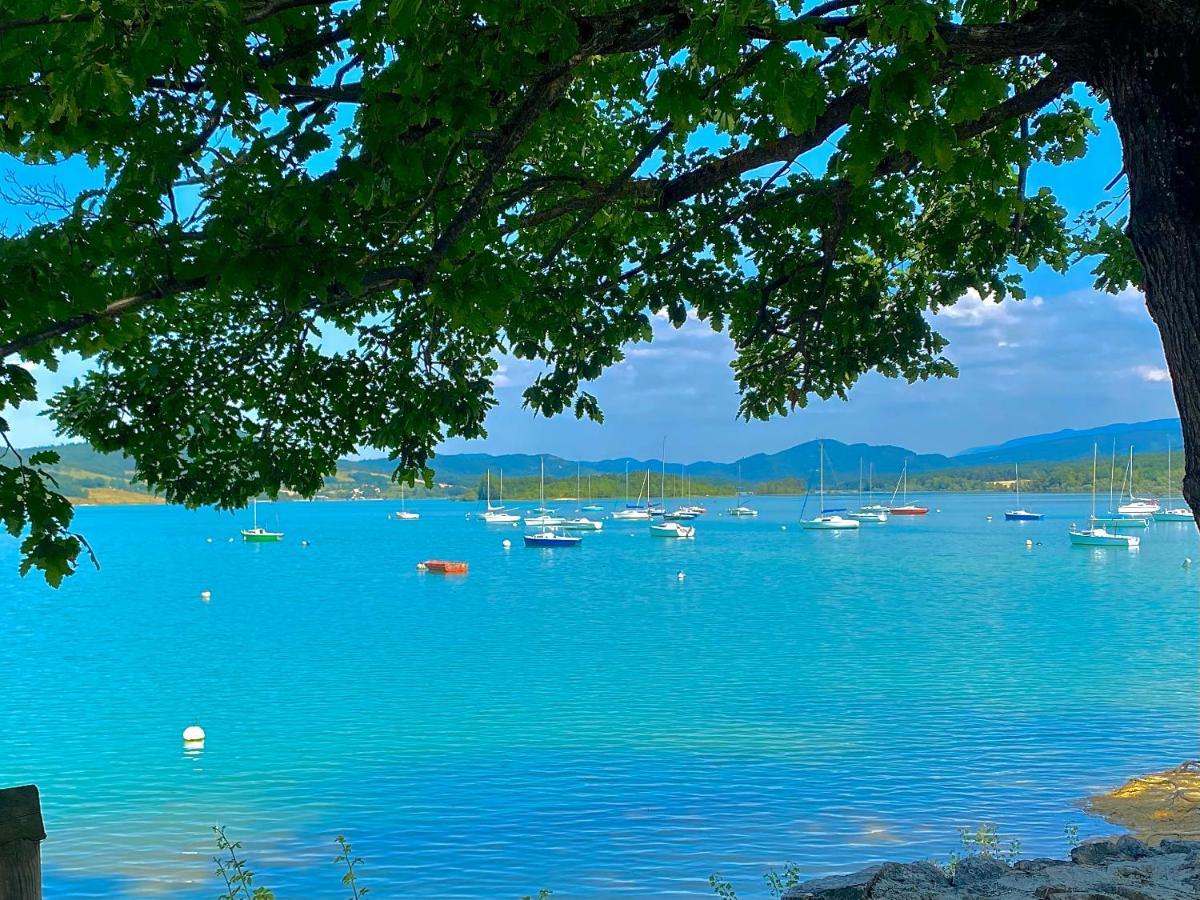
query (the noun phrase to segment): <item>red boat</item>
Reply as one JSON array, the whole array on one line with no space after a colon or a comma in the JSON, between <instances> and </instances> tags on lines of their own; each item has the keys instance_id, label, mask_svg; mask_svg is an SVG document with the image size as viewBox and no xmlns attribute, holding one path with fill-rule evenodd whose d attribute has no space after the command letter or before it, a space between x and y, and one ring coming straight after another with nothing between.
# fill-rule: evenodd
<instances>
[{"instance_id":1,"label":"red boat","mask_svg":"<svg viewBox=\"0 0 1200 900\"><path fill-rule=\"evenodd\" d=\"M903 501L900 506L889 506L889 514L896 516L922 516L928 513L929 509L907 501L907 460L905 460L901 477L892 496L892 501L896 500L896 495L903 490Z\"/></svg>"}]
</instances>

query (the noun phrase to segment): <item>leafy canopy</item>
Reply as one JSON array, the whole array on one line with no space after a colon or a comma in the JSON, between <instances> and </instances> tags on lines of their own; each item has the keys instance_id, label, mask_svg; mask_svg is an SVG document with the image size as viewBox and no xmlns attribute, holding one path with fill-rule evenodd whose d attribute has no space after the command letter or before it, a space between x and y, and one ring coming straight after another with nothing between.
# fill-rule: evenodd
<instances>
[{"instance_id":1,"label":"leafy canopy","mask_svg":"<svg viewBox=\"0 0 1200 900\"><path fill-rule=\"evenodd\" d=\"M433 448L446 436L481 437L500 352L545 363L524 397L537 413L601 417L586 384L622 358L624 344L651 339L650 314L664 309L677 326L690 313L733 336L744 416L784 415L811 396L842 396L868 370L912 380L955 373L926 315L973 288L994 299L1022 296L1012 265L1066 267L1073 251L1064 211L1047 189L1026 190L1028 166L1080 157L1094 126L1088 109L1069 96L1074 77L1046 56L1044 13L1027 0L833 0L821 4L751 0L5 0L0 3L0 150L31 163L81 157L103 174L103 187L63 198L35 227L0 240L0 410L34 398L33 380L17 359L49 365L68 350L92 359L93 370L51 402L61 433L133 458L140 478L175 502L231 507L286 486L311 494L340 457L365 444L391 451L403 478L425 476ZM24 558L57 584L79 551L68 508L47 484L43 458L0 470L0 514L14 535L30 528Z\"/></svg>"}]
</instances>

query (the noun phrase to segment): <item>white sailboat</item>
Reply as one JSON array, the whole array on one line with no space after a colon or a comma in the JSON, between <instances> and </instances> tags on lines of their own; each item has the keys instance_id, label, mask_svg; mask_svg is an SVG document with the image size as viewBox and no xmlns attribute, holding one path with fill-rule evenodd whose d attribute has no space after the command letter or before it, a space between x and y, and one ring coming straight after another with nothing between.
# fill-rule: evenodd
<instances>
[{"instance_id":1,"label":"white sailboat","mask_svg":"<svg viewBox=\"0 0 1200 900\"><path fill-rule=\"evenodd\" d=\"M1158 499L1139 497L1134 496L1134 448L1131 444L1130 449L1128 468L1128 484L1129 496L1127 501L1119 506L1117 510L1119 514L1140 517L1150 517L1161 508Z\"/></svg>"},{"instance_id":2,"label":"white sailboat","mask_svg":"<svg viewBox=\"0 0 1200 900\"><path fill-rule=\"evenodd\" d=\"M1140 546L1140 538L1132 535L1123 535L1110 532L1104 528L1096 526L1095 508L1096 488L1096 474L1098 455L1098 444L1094 446L1092 497L1092 508L1090 520L1091 527L1082 530L1072 527L1069 531L1069 537L1072 545L1079 546L1097 546L1101 547L1114 546L1129 548L1136 548Z\"/></svg>"},{"instance_id":3,"label":"white sailboat","mask_svg":"<svg viewBox=\"0 0 1200 900\"><path fill-rule=\"evenodd\" d=\"M486 509L481 515L481 519L487 524L502 524L511 525L520 521L520 516L507 511L503 503L503 471L500 472L500 505L493 505L491 501L490 483L490 468L487 472L487 482Z\"/></svg>"},{"instance_id":4,"label":"white sailboat","mask_svg":"<svg viewBox=\"0 0 1200 900\"><path fill-rule=\"evenodd\" d=\"M758 511L743 504L742 501L740 488L741 474L741 466L739 463L738 472L738 478L736 490L736 503L735 507L729 510L729 515L736 517L757 517Z\"/></svg>"},{"instance_id":5,"label":"white sailboat","mask_svg":"<svg viewBox=\"0 0 1200 900\"><path fill-rule=\"evenodd\" d=\"M801 526L807 530L851 530L860 528L860 522L856 519L844 517L833 511L825 510L824 473L824 454L823 441L819 446L820 453L819 514L813 519L800 521Z\"/></svg>"},{"instance_id":6,"label":"white sailboat","mask_svg":"<svg viewBox=\"0 0 1200 900\"><path fill-rule=\"evenodd\" d=\"M888 507L879 504L869 505L862 505L863 485L863 461L860 456L859 491L859 502L860 508L856 511L847 513L848 518L864 523L873 524L885 524L888 520ZM873 494L873 464L871 465L872 485L871 490Z\"/></svg>"},{"instance_id":7,"label":"white sailboat","mask_svg":"<svg viewBox=\"0 0 1200 900\"><path fill-rule=\"evenodd\" d=\"M582 507L582 510L588 512L597 511L601 511L605 508L602 505L594 503L593 499L592 482L592 475L589 473L588 480L588 503Z\"/></svg>"},{"instance_id":8,"label":"white sailboat","mask_svg":"<svg viewBox=\"0 0 1200 900\"><path fill-rule=\"evenodd\" d=\"M566 518L562 523L563 530L574 531L600 531L603 527L603 522L594 520L582 515L582 506L577 506L577 516L573 518ZM580 468L577 462L577 480L576 497L580 498Z\"/></svg>"},{"instance_id":9,"label":"white sailboat","mask_svg":"<svg viewBox=\"0 0 1200 900\"><path fill-rule=\"evenodd\" d=\"M664 521L650 525L650 531L653 536L681 539L691 539L695 537L695 526L682 525L675 521ZM665 450L666 438L663 442L662 465L660 485L661 499L661 507L665 510Z\"/></svg>"},{"instance_id":10,"label":"white sailboat","mask_svg":"<svg viewBox=\"0 0 1200 900\"><path fill-rule=\"evenodd\" d=\"M629 474L627 461L626 466L626 508L615 511L612 515L613 520L628 521L648 521L652 518L650 509L642 503L643 491L648 491L648 472L639 491L637 503L629 503Z\"/></svg>"},{"instance_id":11,"label":"white sailboat","mask_svg":"<svg viewBox=\"0 0 1200 900\"><path fill-rule=\"evenodd\" d=\"M526 518L526 524L532 525L536 524L541 525L543 529L539 532L524 535L524 542L526 546L542 547L558 547L577 546L582 542L581 537L559 533L555 527L563 520L551 521L538 521L538 519L546 519L553 518L544 515L540 517ZM544 456L541 460L540 487L540 502L539 509L548 512L545 507L544 488Z\"/></svg>"},{"instance_id":12,"label":"white sailboat","mask_svg":"<svg viewBox=\"0 0 1200 900\"><path fill-rule=\"evenodd\" d=\"M1032 512L1027 510L1021 505L1020 492L1020 484L1019 465L1014 462L1015 478L1015 484L1017 503L1017 508L1005 511L1005 519L1009 521L1037 521L1044 518L1044 514Z\"/></svg>"},{"instance_id":13,"label":"white sailboat","mask_svg":"<svg viewBox=\"0 0 1200 900\"><path fill-rule=\"evenodd\" d=\"M405 521L418 520L420 517L418 513L412 512L406 510L406 490L403 482L400 487L401 495L401 510L393 514L395 519Z\"/></svg>"},{"instance_id":14,"label":"white sailboat","mask_svg":"<svg viewBox=\"0 0 1200 900\"><path fill-rule=\"evenodd\" d=\"M1149 515L1137 516L1129 514L1121 514L1116 507L1116 490L1115 479L1116 451L1114 438L1113 442L1110 469L1110 495L1107 515L1103 517L1094 515L1094 509L1089 521L1092 528L1100 527L1110 531L1121 530L1131 530L1148 528L1150 521ZM1120 491L1124 491L1130 474L1127 468Z\"/></svg>"},{"instance_id":15,"label":"white sailboat","mask_svg":"<svg viewBox=\"0 0 1200 900\"><path fill-rule=\"evenodd\" d=\"M1175 522L1195 522L1193 511L1186 505L1172 508L1170 504L1172 499L1172 492L1175 486L1173 479L1172 462L1172 447L1168 442L1168 489L1166 497L1167 508L1153 512L1154 521Z\"/></svg>"}]
</instances>

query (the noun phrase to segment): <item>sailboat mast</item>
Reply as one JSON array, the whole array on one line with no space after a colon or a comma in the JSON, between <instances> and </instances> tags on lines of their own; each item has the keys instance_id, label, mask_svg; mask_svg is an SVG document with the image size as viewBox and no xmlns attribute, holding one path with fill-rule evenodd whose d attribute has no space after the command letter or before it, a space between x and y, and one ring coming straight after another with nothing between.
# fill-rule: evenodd
<instances>
[{"instance_id":1,"label":"sailboat mast","mask_svg":"<svg viewBox=\"0 0 1200 900\"><path fill-rule=\"evenodd\" d=\"M1098 460L1098 444L1094 444L1093 476L1092 491L1091 514L1093 521L1095 517L1096 495L1097 464ZM1094 521L1091 526L1094 527Z\"/></svg>"},{"instance_id":2,"label":"sailboat mast","mask_svg":"<svg viewBox=\"0 0 1200 900\"><path fill-rule=\"evenodd\" d=\"M1021 509L1020 491L1020 487L1019 464L1014 463L1014 467L1015 471L1016 487L1017 505L1018 509Z\"/></svg>"},{"instance_id":3,"label":"sailboat mast","mask_svg":"<svg viewBox=\"0 0 1200 900\"><path fill-rule=\"evenodd\" d=\"M824 460L823 441L819 446L819 485L820 509L818 515L824 515Z\"/></svg>"}]
</instances>

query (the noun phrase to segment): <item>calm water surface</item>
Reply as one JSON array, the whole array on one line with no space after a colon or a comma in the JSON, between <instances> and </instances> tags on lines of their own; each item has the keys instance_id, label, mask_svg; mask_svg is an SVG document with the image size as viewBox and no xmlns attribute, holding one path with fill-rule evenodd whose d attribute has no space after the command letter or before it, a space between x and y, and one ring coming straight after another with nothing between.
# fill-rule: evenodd
<instances>
[{"instance_id":1,"label":"calm water surface","mask_svg":"<svg viewBox=\"0 0 1200 900\"><path fill-rule=\"evenodd\" d=\"M1191 525L1155 524L1138 552L1070 548L1065 527L1087 515L1087 497L1025 497L1049 516L1043 523L998 522L1009 497L938 496L941 513L846 534L799 530L800 499L760 498L755 521L716 516L730 502L713 500L693 543L650 538L643 527L611 522L576 550L525 550L517 528L483 526L463 503L424 502L419 522L390 521L391 503L263 504L259 519L288 533L282 545L229 543L248 517L165 508L82 508L77 521L103 560L57 592L15 574L16 544L0 539L0 784L39 783L50 837L43 847L48 897L213 897L211 825L221 822L244 843L262 882L289 898L343 898L332 858L338 832L352 838L375 897L514 898L549 886L558 898L711 896L706 876L719 870L747 897L765 896L761 872L793 859L811 876L887 858L946 857L961 827L991 820L1032 854L1065 854L1064 825L1077 822L1082 836L1113 830L1078 811L1079 799L1134 774L1196 756L1200 745L1197 533ZM467 578L417 573L415 562L435 555L471 561ZM198 722L209 734L202 753L184 752L179 732Z\"/></svg>"}]
</instances>

